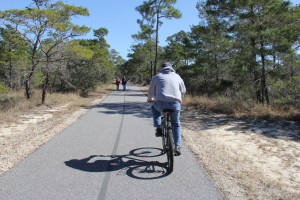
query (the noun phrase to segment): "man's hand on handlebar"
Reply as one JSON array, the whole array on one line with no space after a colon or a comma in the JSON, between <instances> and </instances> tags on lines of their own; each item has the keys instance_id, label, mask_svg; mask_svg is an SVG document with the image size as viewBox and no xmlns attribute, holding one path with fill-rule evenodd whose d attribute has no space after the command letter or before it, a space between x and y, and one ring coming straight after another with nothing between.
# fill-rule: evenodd
<instances>
[{"instance_id":1,"label":"man's hand on handlebar","mask_svg":"<svg viewBox=\"0 0 300 200\"><path fill-rule=\"evenodd\" d=\"M149 102L153 103L155 101L154 98L149 98L148 97L147 102Z\"/></svg>"}]
</instances>

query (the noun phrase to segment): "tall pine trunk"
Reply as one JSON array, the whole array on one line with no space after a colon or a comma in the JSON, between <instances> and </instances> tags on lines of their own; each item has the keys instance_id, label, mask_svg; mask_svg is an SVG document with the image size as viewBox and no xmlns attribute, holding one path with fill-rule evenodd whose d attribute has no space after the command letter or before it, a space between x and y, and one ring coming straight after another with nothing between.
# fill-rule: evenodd
<instances>
[{"instance_id":1,"label":"tall pine trunk","mask_svg":"<svg viewBox=\"0 0 300 200\"><path fill-rule=\"evenodd\" d=\"M42 104L45 104L46 100L46 95L49 84L49 78L50 70L50 66L49 57L47 57L46 67L45 76L44 82L42 90Z\"/></svg>"},{"instance_id":2,"label":"tall pine trunk","mask_svg":"<svg viewBox=\"0 0 300 200\"><path fill-rule=\"evenodd\" d=\"M31 70L28 76L26 77L25 82L25 91L26 97L27 99L31 99L32 97L31 80L32 81L37 63L35 60L39 42L42 34L43 32L44 31L40 30L37 35L37 37L34 44L32 51L31 60Z\"/></svg>"},{"instance_id":3,"label":"tall pine trunk","mask_svg":"<svg viewBox=\"0 0 300 200\"><path fill-rule=\"evenodd\" d=\"M253 78L252 76L255 92L255 97L257 102L261 102L261 93L259 81L259 74L257 69L256 56L256 50L255 52L256 46L256 39L252 37L251 39L250 37L250 44L252 49L251 52L251 56L250 61L251 59L250 66L250 70L253 75Z\"/></svg>"},{"instance_id":4,"label":"tall pine trunk","mask_svg":"<svg viewBox=\"0 0 300 200\"><path fill-rule=\"evenodd\" d=\"M27 99L31 99L32 97L32 92L31 83L35 69L35 64L33 64L32 67L31 71L27 77L26 76L25 83L25 94Z\"/></svg>"},{"instance_id":5,"label":"tall pine trunk","mask_svg":"<svg viewBox=\"0 0 300 200\"><path fill-rule=\"evenodd\" d=\"M159 11L157 11L156 18L157 18L156 21L156 35L155 50L155 54L154 69L154 74L155 76L157 72L157 68L158 52L158 36L159 20Z\"/></svg>"},{"instance_id":6,"label":"tall pine trunk","mask_svg":"<svg viewBox=\"0 0 300 200\"><path fill-rule=\"evenodd\" d=\"M267 102L268 105L269 103L269 97L266 81L266 76L265 63L264 46L263 37L261 37L261 60L262 64L261 69L262 70L261 73L261 102L263 103Z\"/></svg>"}]
</instances>

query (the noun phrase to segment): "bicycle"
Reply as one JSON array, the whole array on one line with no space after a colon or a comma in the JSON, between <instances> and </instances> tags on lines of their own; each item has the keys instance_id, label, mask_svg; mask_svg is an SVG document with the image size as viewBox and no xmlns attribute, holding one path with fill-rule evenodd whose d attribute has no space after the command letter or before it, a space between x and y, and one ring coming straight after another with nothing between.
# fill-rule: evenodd
<instances>
[{"instance_id":1,"label":"bicycle","mask_svg":"<svg viewBox=\"0 0 300 200\"><path fill-rule=\"evenodd\" d=\"M175 153L175 146L173 132L171 121L171 113L175 110L171 109L163 109L162 115L161 118L161 126L162 136L163 154L166 154L167 156L167 168L169 173L172 173L174 168L174 156L180 156L176 154ZM148 100L148 102L153 103L156 101Z\"/></svg>"},{"instance_id":2,"label":"bicycle","mask_svg":"<svg viewBox=\"0 0 300 200\"><path fill-rule=\"evenodd\" d=\"M173 135L173 132L171 122L171 118L170 116L173 111L173 109L164 109L163 112L161 127L162 133L162 138L163 150L164 152L167 156L167 165L168 171L170 174L173 170L174 166L174 156L177 156L174 151L175 147Z\"/></svg>"}]
</instances>

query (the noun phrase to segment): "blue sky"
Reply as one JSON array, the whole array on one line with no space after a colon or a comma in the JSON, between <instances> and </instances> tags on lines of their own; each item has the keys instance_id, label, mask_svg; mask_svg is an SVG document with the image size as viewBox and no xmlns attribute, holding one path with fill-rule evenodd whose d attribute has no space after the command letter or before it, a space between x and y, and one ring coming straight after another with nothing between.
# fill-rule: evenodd
<instances>
[{"instance_id":1,"label":"blue sky","mask_svg":"<svg viewBox=\"0 0 300 200\"><path fill-rule=\"evenodd\" d=\"M109 34L105 38L110 46L114 49L119 52L122 57L126 59L130 49L130 46L135 42L131 37L132 34L136 34L140 30L138 24L136 23L137 19L141 18L139 14L135 9L138 6L142 4L144 0L62 0L66 3L87 8L89 10L90 16L86 17L79 17L74 19L73 23L80 25L85 25L93 29L97 29L103 27L109 29ZM198 12L196 9L196 3L200 0L177 0L177 3L173 6L182 12L183 16L181 19L165 20L160 30L160 37L159 39L161 47L166 45L166 38L182 30L186 31L190 31L190 27L199 23ZM34 1L30 0L2 0L0 10L15 9L23 9ZM94 38L92 31L84 37L90 39ZM298 4L300 0L292 0L292 2Z\"/></svg>"}]
</instances>

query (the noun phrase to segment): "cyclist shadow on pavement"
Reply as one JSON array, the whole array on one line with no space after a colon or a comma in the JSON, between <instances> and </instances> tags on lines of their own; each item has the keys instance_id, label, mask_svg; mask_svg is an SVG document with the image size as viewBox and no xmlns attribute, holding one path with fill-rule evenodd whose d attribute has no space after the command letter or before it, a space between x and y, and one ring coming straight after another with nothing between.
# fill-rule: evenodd
<instances>
[{"instance_id":1,"label":"cyclist shadow on pavement","mask_svg":"<svg viewBox=\"0 0 300 200\"><path fill-rule=\"evenodd\" d=\"M149 147L143 148L135 149L124 155L92 155L86 158L80 159L73 159L65 162L66 166L79 170L89 172L109 172L118 171L117 175L126 175L132 178L148 180L161 178L165 177L169 175L167 168L167 164L156 161L152 161L154 157L164 156L162 149L156 148Z\"/></svg>"}]
</instances>

